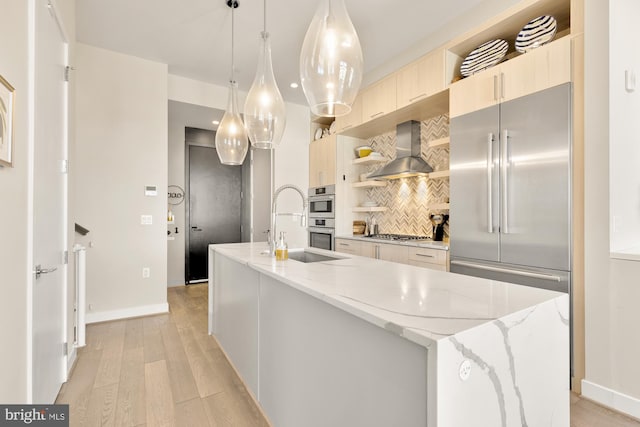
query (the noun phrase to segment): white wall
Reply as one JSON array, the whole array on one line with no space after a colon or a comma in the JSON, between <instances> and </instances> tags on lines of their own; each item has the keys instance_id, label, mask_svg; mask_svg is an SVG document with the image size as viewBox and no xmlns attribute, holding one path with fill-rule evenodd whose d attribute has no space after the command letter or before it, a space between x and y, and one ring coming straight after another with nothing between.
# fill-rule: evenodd
<instances>
[{"instance_id":1,"label":"white wall","mask_svg":"<svg viewBox=\"0 0 640 427\"><path fill-rule=\"evenodd\" d=\"M27 399L27 342L28 338L27 321L27 287L31 275L27 252L28 216L28 191L30 151L28 136L28 122L27 118L29 101L28 82L28 39L27 16L28 1L0 0L0 59L0 73L16 90L16 105L14 127L14 159L13 168L0 167L0 194L2 194L2 206L0 210L0 222L3 226L2 239L0 239L0 286L2 293L0 300L0 339L3 343L3 349L0 353L0 403L24 403Z\"/></svg>"},{"instance_id":2,"label":"white wall","mask_svg":"<svg viewBox=\"0 0 640 427\"><path fill-rule=\"evenodd\" d=\"M167 250L166 227L167 199L167 115L167 65L101 49L78 43L76 62L77 93L76 160L76 221L90 230L89 237L93 245L87 256L87 321L96 321L166 311L166 274ZM145 197L144 185L157 185L158 195L154 197ZM143 214L153 216L153 225L140 225L140 218ZM142 267L150 268L150 278L142 279Z\"/></svg>"},{"instance_id":3,"label":"white wall","mask_svg":"<svg viewBox=\"0 0 640 427\"><path fill-rule=\"evenodd\" d=\"M275 185L292 184L299 186L306 194L308 187L308 150L310 138L310 112L308 107L286 102L287 122L282 141L275 153ZM169 100L192 104L194 108L207 107L224 111L227 103L228 88L169 74L168 93ZM184 189L184 129L179 127L189 123L184 117L170 118L169 127L170 138L169 143L169 171L170 183L181 185ZM168 285L173 286L184 282L184 234L169 244ZM288 218L279 218L279 230L286 231L290 247L307 246L307 232L296 223L291 222ZM300 212L302 202L295 192L287 190L279 199L279 210ZM184 204L173 210L179 226L184 229ZM246 93L239 92L239 105L243 106Z\"/></svg>"},{"instance_id":4,"label":"white wall","mask_svg":"<svg viewBox=\"0 0 640 427\"><path fill-rule=\"evenodd\" d=\"M308 107L289 103L286 105L287 111L287 119L286 128L281 143L275 150L275 173L274 180L276 189L285 184L293 184L299 187L306 195L308 191L309 181L309 153L310 131L310 111ZM278 217L277 232L285 231L289 248L298 248L307 246L308 242L307 230L300 227L299 221L288 217ZM302 200L294 190L284 190L278 198L278 212L302 212Z\"/></svg>"},{"instance_id":5,"label":"white wall","mask_svg":"<svg viewBox=\"0 0 640 427\"><path fill-rule=\"evenodd\" d=\"M609 73L610 87L610 176L611 218L613 223L611 229L611 250L614 252L636 248L632 251L640 257L640 167L640 106L640 53L637 44L640 39L640 28L637 24L637 20L640 15L640 3L636 0L620 0L611 2L610 13L610 37L609 44L610 50ZM625 87L625 70L635 71L638 88L633 92L628 92Z\"/></svg>"},{"instance_id":6,"label":"white wall","mask_svg":"<svg viewBox=\"0 0 640 427\"><path fill-rule=\"evenodd\" d=\"M613 27L621 24L615 20L619 13L628 13L630 18L637 16L629 12L636 0L585 0L585 229L586 378L583 384L583 393L588 397L640 417L640 366L637 362L640 358L640 342L637 331L640 320L640 262L614 260L609 257L609 161L609 143L609 129L614 124L609 122L609 41L609 24ZM637 113L620 111L621 118L638 121ZM636 49L624 51L626 54L637 53ZM619 107L611 105L613 112Z\"/></svg>"}]
</instances>

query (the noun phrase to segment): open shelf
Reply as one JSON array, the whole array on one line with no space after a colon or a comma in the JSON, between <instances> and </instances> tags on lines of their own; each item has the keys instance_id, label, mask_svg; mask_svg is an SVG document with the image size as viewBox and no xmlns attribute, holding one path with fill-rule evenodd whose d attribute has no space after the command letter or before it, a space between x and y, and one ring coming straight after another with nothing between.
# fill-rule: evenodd
<instances>
[{"instance_id":1,"label":"open shelf","mask_svg":"<svg viewBox=\"0 0 640 427\"><path fill-rule=\"evenodd\" d=\"M375 157L368 156L362 158L354 159L352 160L352 164L357 165L367 165L374 164L385 163L389 161L390 160L384 157L379 157L375 156Z\"/></svg>"},{"instance_id":2,"label":"open shelf","mask_svg":"<svg viewBox=\"0 0 640 427\"><path fill-rule=\"evenodd\" d=\"M427 205L429 209L438 210L448 210L450 207L450 203L434 203L434 204Z\"/></svg>"},{"instance_id":3,"label":"open shelf","mask_svg":"<svg viewBox=\"0 0 640 427\"><path fill-rule=\"evenodd\" d=\"M450 143L450 138L448 135L447 137L434 140L428 142L427 145L428 148L445 147L449 145Z\"/></svg>"},{"instance_id":4,"label":"open shelf","mask_svg":"<svg viewBox=\"0 0 640 427\"><path fill-rule=\"evenodd\" d=\"M448 170L441 170L443 171L438 171L429 173L428 176L429 179L433 179L448 178L450 175L450 171Z\"/></svg>"},{"instance_id":5,"label":"open shelf","mask_svg":"<svg viewBox=\"0 0 640 427\"><path fill-rule=\"evenodd\" d=\"M374 207L355 207L353 208L353 212L383 212L387 210L389 208L385 207L378 206Z\"/></svg>"},{"instance_id":6,"label":"open shelf","mask_svg":"<svg viewBox=\"0 0 640 427\"><path fill-rule=\"evenodd\" d=\"M362 188L381 187L386 187L388 183L385 181L380 181L371 180L367 181L355 182L350 185L354 188Z\"/></svg>"}]
</instances>

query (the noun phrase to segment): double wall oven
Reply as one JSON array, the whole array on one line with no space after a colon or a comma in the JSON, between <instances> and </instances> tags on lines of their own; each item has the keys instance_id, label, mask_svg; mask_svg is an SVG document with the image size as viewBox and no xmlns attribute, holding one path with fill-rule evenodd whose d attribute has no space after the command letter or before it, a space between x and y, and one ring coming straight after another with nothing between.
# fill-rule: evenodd
<instances>
[{"instance_id":1,"label":"double wall oven","mask_svg":"<svg viewBox=\"0 0 640 427\"><path fill-rule=\"evenodd\" d=\"M309 246L329 250L334 250L335 234L335 184L329 186L310 188L308 193L309 213L309 225L308 229L309 235Z\"/></svg>"}]
</instances>

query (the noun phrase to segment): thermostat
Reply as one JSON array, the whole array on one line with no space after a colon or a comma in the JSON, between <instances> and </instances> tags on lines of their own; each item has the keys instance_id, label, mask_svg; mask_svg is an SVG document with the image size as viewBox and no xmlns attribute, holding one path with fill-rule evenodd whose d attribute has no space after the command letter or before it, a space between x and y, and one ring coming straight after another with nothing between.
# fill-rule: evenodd
<instances>
[{"instance_id":1,"label":"thermostat","mask_svg":"<svg viewBox=\"0 0 640 427\"><path fill-rule=\"evenodd\" d=\"M145 196L157 196L157 186L153 185L152 186L148 185L146 186L145 187Z\"/></svg>"}]
</instances>

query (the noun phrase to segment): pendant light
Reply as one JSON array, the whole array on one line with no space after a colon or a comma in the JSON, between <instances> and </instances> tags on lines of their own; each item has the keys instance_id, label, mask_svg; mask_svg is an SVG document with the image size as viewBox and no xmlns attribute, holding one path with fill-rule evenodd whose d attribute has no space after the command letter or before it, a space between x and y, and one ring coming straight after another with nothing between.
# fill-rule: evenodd
<instances>
[{"instance_id":1,"label":"pendant light","mask_svg":"<svg viewBox=\"0 0 640 427\"><path fill-rule=\"evenodd\" d=\"M348 114L351 110L351 106L357 94L362 80L363 68L363 58L359 40L344 4L344 0L322 0L308 29L303 44L300 59L300 75L302 87L313 114L320 116L333 117Z\"/></svg>"},{"instance_id":2,"label":"pendant light","mask_svg":"<svg viewBox=\"0 0 640 427\"><path fill-rule=\"evenodd\" d=\"M264 29L261 34L259 57L256 75L246 99L244 111L244 118L249 139L252 145L257 148L269 149L274 148L279 144L284 131L286 120L285 105L274 76L272 62L269 34L266 30L266 0L264 0Z\"/></svg>"},{"instance_id":3,"label":"pendant light","mask_svg":"<svg viewBox=\"0 0 640 427\"><path fill-rule=\"evenodd\" d=\"M234 9L238 7L239 3L234 0L230 0L226 3L231 9L232 24L231 64L231 75L229 93L227 108L221 120L215 135L215 145L218 156L222 164L229 165L241 165L244 161L249 145L245 128L237 107L237 84L234 78Z\"/></svg>"}]
</instances>

